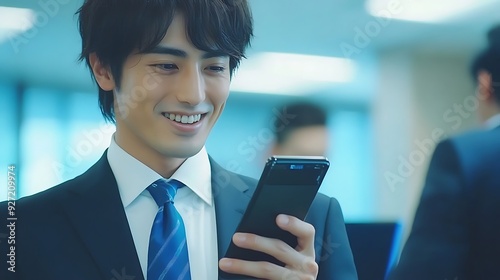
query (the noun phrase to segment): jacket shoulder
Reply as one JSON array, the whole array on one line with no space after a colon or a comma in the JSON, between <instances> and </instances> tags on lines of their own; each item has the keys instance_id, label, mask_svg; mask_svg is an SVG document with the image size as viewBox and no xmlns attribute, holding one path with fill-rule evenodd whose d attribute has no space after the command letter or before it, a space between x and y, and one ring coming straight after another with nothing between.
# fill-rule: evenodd
<instances>
[{"instance_id":1,"label":"jacket shoulder","mask_svg":"<svg viewBox=\"0 0 500 280\"><path fill-rule=\"evenodd\" d=\"M473 181L479 176L482 176L486 174L493 174L500 166L500 161L497 161L500 157L500 128L492 130L480 130L468 132L448 139L440 143L436 149L436 156L448 158L452 158L458 164L461 171L466 177L468 182Z\"/></svg>"},{"instance_id":2,"label":"jacket shoulder","mask_svg":"<svg viewBox=\"0 0 500 280\"><path fill-rule=\"evenodd\" d=\"M104 177L106 172L110 174L110 168L107 162L106 153L104 153L100 160L83 173L76 177L37 193L23 197L17 200L16 201L16 208L24 212L24 210L29 210L34 212L41 211L45 211L52 208L56 205L57 202L66 199L71 193L83 191L88 186L98 182ZM6 204L8 202L1 202L0 205Z\"/></svg>"}]
</instances>

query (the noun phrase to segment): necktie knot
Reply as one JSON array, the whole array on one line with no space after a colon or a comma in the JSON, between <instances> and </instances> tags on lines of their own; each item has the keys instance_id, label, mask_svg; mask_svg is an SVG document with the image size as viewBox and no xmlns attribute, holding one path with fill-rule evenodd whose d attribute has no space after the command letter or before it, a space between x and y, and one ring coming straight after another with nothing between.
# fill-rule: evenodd
<instances>
[{"instance_id":1,"label":"necktie knot","mask_svg":"<svg viewBox=\"0 0 500 280\"><path fill-rule=\"evenodd\" d=\"M167 203L172 203L173 205L175 195L176 195L178 189L184 186L184 184L177 180L173 179L170 180L162 178L156 181L150 185L147 189L159 207L160 207Z\"/></svg>"}]
</instances>

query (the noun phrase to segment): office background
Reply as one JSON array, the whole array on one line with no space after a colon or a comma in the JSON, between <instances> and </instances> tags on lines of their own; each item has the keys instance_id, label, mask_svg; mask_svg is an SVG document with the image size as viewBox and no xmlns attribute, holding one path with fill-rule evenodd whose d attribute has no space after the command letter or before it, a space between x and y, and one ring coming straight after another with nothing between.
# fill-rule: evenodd
<instances>
[{"instance_id":1,"label":"office background","mask_svg":"<svg viewBox=\"0 0 500 280\"><path fill-rule=\"evenodd\" d=\"M235 77L226 109L207 142L208 152L225 168L254 177L259 177L271 142L270 122L281 104L294 100L310 100L320 104L329 112L329 125L332 142L328 156L332 165L321 189L323 193L337 197L341 204L347 221L401 221L406 232L414 213L432 150L437 141L478 125L474 114L477 106L474 83L468 73L469 60L485 45L485 33L491 25L500 21L500 0L464 1L354 0L250 0L255 18L255 36L253 44ZM74 177L83 172L98 159L109 144L114 127L105 123L98 109L96 87L83 63L76 61L81 47L74 14L82 1L56 0L22 1L0 0L0 168L0 182L7 182L7 165L17 164L18 197L30 195ZM7 198L7 190L0 192L0 201Z\"/></svg>"}]
</instances>

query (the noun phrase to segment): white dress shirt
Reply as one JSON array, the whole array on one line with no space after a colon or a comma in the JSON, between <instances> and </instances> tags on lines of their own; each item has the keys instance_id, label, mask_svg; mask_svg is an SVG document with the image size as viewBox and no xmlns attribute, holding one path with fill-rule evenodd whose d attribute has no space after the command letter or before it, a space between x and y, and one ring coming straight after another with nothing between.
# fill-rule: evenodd
<instances>
[{"instance_id":1,"label":"white dress shirt","mask_svg":"<svg viewBox=\"0 0 500 280\"><path fill-rule=\"evenodd\" d=\"M183 183L187 186L179 189L174 199L176 208L179 212L185 224L186 231L191 274L193 280L210 279L218 279L218 261L217 238L215 211L211 188L211 168L205 146L201 151L184 162L171 177ZM161 178L159 174L142 163L123 150L115 141L113 135L107 156L108 160L117 182L119 191L128 221L140 263L145 279L147 279L148 251L150 233L154 219L159 208L146 188L153 182Z\"/></svg>"},{"instance_id":2,"label":"white dress shirt","mask_svg":"<svg viewBox=\"0 0 500 280\"><path fill-rule=\"evenodd\" d=\"M485 123L485 127L488 129L492 129L497 127L500 126L500 114L496 114L488 119Z\"/></svg>"}]
</instances>

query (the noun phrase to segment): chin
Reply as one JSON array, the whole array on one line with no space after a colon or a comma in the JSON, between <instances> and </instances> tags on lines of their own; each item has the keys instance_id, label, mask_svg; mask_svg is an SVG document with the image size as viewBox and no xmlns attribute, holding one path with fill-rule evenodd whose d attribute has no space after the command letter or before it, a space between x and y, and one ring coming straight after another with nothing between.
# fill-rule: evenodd
<instances>
[{"instance_id":1,"label":"chin","mask_svg":"<svg viewBox=\"0 0 500 280\"><path fill-rule=\"evenodd\" d=\"M198 145L189 145L189 143L182 143L181 145L177 145L174 147L163 147L163 152L161 153L168 157L179 158L187 158L191 157L195 155L202 149L203 145L204 144Z\"/></svg>"}]
</instances>

